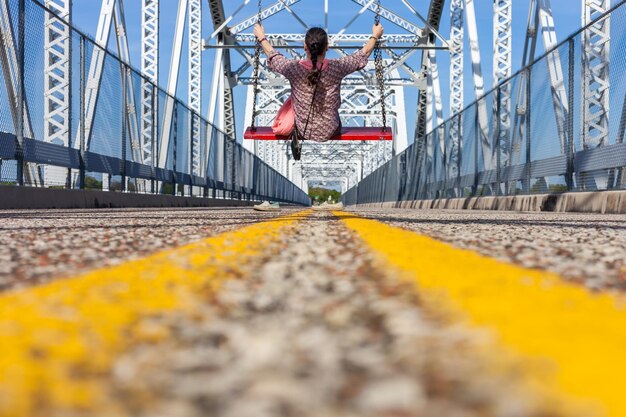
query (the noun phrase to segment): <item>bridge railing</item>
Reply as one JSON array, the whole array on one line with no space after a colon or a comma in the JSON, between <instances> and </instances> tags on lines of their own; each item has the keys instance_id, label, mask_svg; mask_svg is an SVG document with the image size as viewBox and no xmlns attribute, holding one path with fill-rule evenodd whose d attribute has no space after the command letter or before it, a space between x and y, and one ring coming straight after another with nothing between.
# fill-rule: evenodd
<instances>
[{"instance_id":1,"label":"bridge railing","mask_svg":"<svg viewBox=\"0 0 626 417\"><path fill-rule=\"evenodd\" d=\"M171 96L109 50L104 49L91 38L55 15L36 0L0 0L0 108L0 184L7 185L87 189L144 193L164 193L178 195L260 200L264 199L308 205L310 200L306 193L176 98ZM55 37L50 36L50 25L54 28Z\"/></svg>"},{"instance_id":2,"label":"bridge railing","mask_svg":"<svg viewBox=\"0 0 626 417\"><path fill-rule=\"evenodd\" d=\"M575 33L526 67L407 148L346 192L342 198L346 205L370 203L506 195L624 189L626 185L626 46L626 7L622 0L609 12ZM610 28L610 36L605 42L599 41L598 34Z\"/></svg>"}]
</instances>

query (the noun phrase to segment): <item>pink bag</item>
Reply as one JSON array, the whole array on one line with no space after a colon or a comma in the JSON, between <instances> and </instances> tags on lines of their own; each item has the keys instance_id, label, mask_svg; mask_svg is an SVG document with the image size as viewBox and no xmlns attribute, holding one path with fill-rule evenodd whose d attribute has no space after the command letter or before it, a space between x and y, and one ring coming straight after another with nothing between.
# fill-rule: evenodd
<instances>
[{"instance_id":1,"label":"pink bag","mask_svg":"<svg viewBox=\"0 0 626 417\"><path fill-rule=\"evenodd\" d=\"M282 136L289 136L295 128L295 114L294 110L292 97L290 96L283 104L278 112L276 117L272 126L273 132L275 135Z\"/></svg>"}]
</instances>

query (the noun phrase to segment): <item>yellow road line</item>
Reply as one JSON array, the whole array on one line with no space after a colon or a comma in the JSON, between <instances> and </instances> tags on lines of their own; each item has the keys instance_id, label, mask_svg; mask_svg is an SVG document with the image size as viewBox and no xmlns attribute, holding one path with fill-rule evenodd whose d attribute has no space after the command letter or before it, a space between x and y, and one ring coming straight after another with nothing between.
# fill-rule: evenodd
<instances>
[{"instance_id":1,"label":"yellow road line","mask_svg":"<svg viewBox=\"0 0 626 417\"><path fill-rule=\"evenodd\" d=\"M459 249L422 235L344 213L337 212L348 227L354 231L378 254L385 265L390 264L415 283L419 292L429 307L466 320L473 324L493 330L502 352L512 353L528 366L527 373L541 389L566 394L569 398L591 404L594 413L607 416L626 417L626 315L624 299L606 294L593 294L580 287L566 283L555 274L526 269L485 257L471 251Z\"/></svg>"},{"instance_id":2,"label":"yellow road line","mask_svg":"<svg viewBox=\"0 0 626 417\"><path fill-rule=\"evenodd\" d=\"M261 253L264 247L276 240L286 228L308 212L260 223L114 267L94 271L78 277L63 279L44 285L0 295L0 417L17 417L38 415L46 410L72 409L97 410L107 416L117 415L114 406L106 396L102 380L110 370L116 355L139 343L154 343L169 337L168 329L151 323L150 318L167 313L193 314L221 284L224 280L241 276L245 271L242 266Z\"/></svg>"}]
</instances>

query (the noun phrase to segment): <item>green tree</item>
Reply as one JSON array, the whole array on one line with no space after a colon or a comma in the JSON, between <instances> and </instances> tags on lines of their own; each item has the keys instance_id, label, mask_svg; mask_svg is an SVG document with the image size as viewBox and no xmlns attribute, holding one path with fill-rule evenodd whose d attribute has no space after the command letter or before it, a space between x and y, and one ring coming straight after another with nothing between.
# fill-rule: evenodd
<instances>
[{"instance_id":1,"label":"green tree","mask_svg":"<svg viewBox=\"0 0 626 417\"><path fill-rule=\"evenodd\" d=\"M332 202L338 202L340 198L341 194L339 191L324 188L320 187L314 187L309 189L309 196L314 202L321 203L328 200L330 196Z\"/></svg>"},{"instance_id":2,"label":"green tree","mask_svg":"<svg viewBox=\"0 0 626 417\"><path fill-rule=\"evenodd\" d=\"M102 190L102 182L93 177L89 176L85 176L85 189L93 189Z\"/></svg>"}]
</instances>

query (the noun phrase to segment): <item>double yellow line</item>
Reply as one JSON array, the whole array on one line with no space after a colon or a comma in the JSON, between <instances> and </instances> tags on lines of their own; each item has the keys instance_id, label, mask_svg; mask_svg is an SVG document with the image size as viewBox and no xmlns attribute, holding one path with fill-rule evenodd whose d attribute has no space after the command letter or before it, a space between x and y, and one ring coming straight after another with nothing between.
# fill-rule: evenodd
<instances>
[{"instance_id":1,"label":"double yellow line","mask_svg":"<svg viewBox=\"0 0 626 417\"><path fill-rule=\"evenodd\" d=\"M117 355L140 343L155 343L169 337L169 330L149 318L175 313L193 316L226 279L244 277L249 271L245 267L303 215L298 214L257 224L114 267L97 270L78 277L57 280L46 285L10 292L0 296L0 417L22 417L46 414L46 410L95 410L108 417L116 415L115 402L108 398L102 382Z\"/></svg>"},{"instance_id":2,"label":"double yellow line","mask_svg":"<svg viewBox=\"0 0 626 417\"><path fill-rule=\"evenodd\" d=\"M594 415L626 417L626 298L604 294L592 294L581 287L569 284L555 274L523 268L482 256L474 252L460 249L415 233L343 213L336 213L350 229L357 233L379 257L386 267L395 267L401 277L414 283L427 307L464 321L469 324L492 330L496 341L492 346L492 355L513 355L522 366L529 383L549 395L566 394L572 402L576 415L590 416ZM491 356L496 362L503 358Z\"/></svg>"},{"instance_id":3,"label":"double yellow line","mask_svg":"<svg viewBox=\"0 0 626 417\"><path fill-rule=\"evenodd\" d=\"M102 415L116 416L115 402L107 397L106 378L116 357L137 344L157 343L170 337L169 329L150 319L166 314L196 315L225 279L246 277L253 262L308 212L260 223L115 267L97 270L82 276L60 280L44 285L0 295L0 417L18 417L38 415L45 409L97 410ZM414 233L344 213L334 213L377 255L381 268L394 269L400 278L412 281L426 308L467 324L491 330L495 340L486 347L495 365L504 356L519 364L530 387L555 401L553 408L563 415L563 399L582 409L572 410L572 415L626 417L626 389L622 380L626 374L626 314L622 298L604 294L592 294L549 273L525 269L478 255Z\"/></svg>"}]
</instances>

